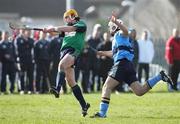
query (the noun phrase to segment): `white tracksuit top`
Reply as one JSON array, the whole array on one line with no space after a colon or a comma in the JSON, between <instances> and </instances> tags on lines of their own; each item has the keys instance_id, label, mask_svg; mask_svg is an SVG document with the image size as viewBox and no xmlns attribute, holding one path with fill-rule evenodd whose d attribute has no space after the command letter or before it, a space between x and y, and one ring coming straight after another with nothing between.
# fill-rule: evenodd
<instances>
[{"instance_id":1,"label":"white tracksuit top","mask_svg":"<svg viewBox=\"0 0 180 124\"><path fill-rule=\"evenodd\" d=\"M146 40L144 40L140 39L139 41L138 39L139 53L139 58L138 62L141 63L151 63L153 59L154 55L154 47L152 41L148 39Z\"/></svg>"}]
</instances>

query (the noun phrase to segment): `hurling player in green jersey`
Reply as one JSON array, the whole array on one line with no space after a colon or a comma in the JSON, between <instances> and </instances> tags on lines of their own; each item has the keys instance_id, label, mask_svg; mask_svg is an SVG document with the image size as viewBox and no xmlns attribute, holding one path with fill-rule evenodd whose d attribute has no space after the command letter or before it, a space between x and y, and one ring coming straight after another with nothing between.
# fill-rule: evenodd
<instances>
[{"instance_id":1,"label":"hurling player in green jersey","mask_svg":"<svg viewBox=\"0 0 180 124\"><path fill-rule=\"evenodd\" d=\"M87 114L87 111L90 106L90 104L86 102L83 96L80 88L77 84L75 80L75 77L74 66L76 62L77 57L78 57L83 49L84 45L84 41L86 30L87 29L86 24L82 21L80 19L77 12L73 9L68 9L64 14L64 21L66 24L65 26L61 26L47 29L45 27L44 32L50 32L48 33L55 32L65 32L65 37L64 37L61 49L61 55L58 70L57 78L55 87L51 87L50 92L55 95L56 98L59 98L59 96L62 84L65 78L68 84L72 89L72 91L74 95L79 102L81 106L82 111L82 115L84 118Z\"/></svg>"}]
</instances>

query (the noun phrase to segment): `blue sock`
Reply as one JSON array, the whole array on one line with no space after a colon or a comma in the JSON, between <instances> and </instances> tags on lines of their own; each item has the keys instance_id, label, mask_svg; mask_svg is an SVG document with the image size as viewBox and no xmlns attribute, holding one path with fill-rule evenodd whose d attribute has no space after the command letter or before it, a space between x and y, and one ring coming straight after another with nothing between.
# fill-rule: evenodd
<instances>
[{"instance_id":1,"label":"blue sock","mask_svg":"<svg viewBox=\"0 0 180 124\"><path fill-rule=\"evenodd\" d=\"M162 78L160 74L152 78L147 80L147 82L151 89L157 82L159 82Z\"/></svg>"},{"instance_id":2,"label":"blue sock","mask_svg":"<svg viewBox=\"0 0 180 124\"><path fill-rule=\"evenodd\" d=\"M108 109L109 105L108 103L101 102L100 105L100 111L99 112L100 116L105 117Z\"/></svg>"},{"instance_id":3,"label":"blue sock","mask_svg":"<svg viewBox=\"0 0 180 124\"><path fill-rule=\"evenodd\" d=\"M62 71L61 71L57 73L56 82L56 88L58 92L60 92L62 84L65 83L65 73Z\"/></svg>"}]
</instances>

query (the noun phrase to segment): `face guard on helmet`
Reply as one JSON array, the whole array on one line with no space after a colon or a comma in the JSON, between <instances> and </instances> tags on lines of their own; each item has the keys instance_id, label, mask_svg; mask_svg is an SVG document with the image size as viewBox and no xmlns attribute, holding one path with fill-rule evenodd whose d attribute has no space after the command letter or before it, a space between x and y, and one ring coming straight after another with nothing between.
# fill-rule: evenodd
<instances>
[{"instance_id":1,"label":"face guard on helmet","mask_svg":"<svg viewBox=\"0 0 180 124\"><path fill-rule=\"evenodd\" d=\"M110 32L113 33L118 29L118 26L114 23L110 21L108 24ZM123 24L122 20L118 19L117 20L118 22L122 24Z\"/></svg>"},{"instance_id":2,"label":"face guard on helmet","mask_svg":"<svg viewBox=\"0 0 180 124\"><path fill-rule=\"evenodd\" d=\"M77 11L74 9L70 9L65 12L63 17L64 19L68 17L72 20L73 20L77 17L79 17Z\"/></svg>"}]
</instances>

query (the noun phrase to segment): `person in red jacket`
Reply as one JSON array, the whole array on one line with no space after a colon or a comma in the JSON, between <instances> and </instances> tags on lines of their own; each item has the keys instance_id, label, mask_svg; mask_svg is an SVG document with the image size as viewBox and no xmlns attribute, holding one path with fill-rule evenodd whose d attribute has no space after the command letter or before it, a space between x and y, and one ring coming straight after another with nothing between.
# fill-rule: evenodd
<instances>
[{"instance_id":1,"label":"person in red jacket","mask_svg":"<svg viewBox=\"0 0 180 124\"><path fill-rule=\"evenodd\" d=\"M168 64L169 68L169 75L174 83L175 84L173 88L173 89L177 90L177 82L178 76L180 72L180 41L179 30L177 29L173 29L172 35L168 40L166 43L165 56L165 58Z\"/></svg>"}]
</instances>

